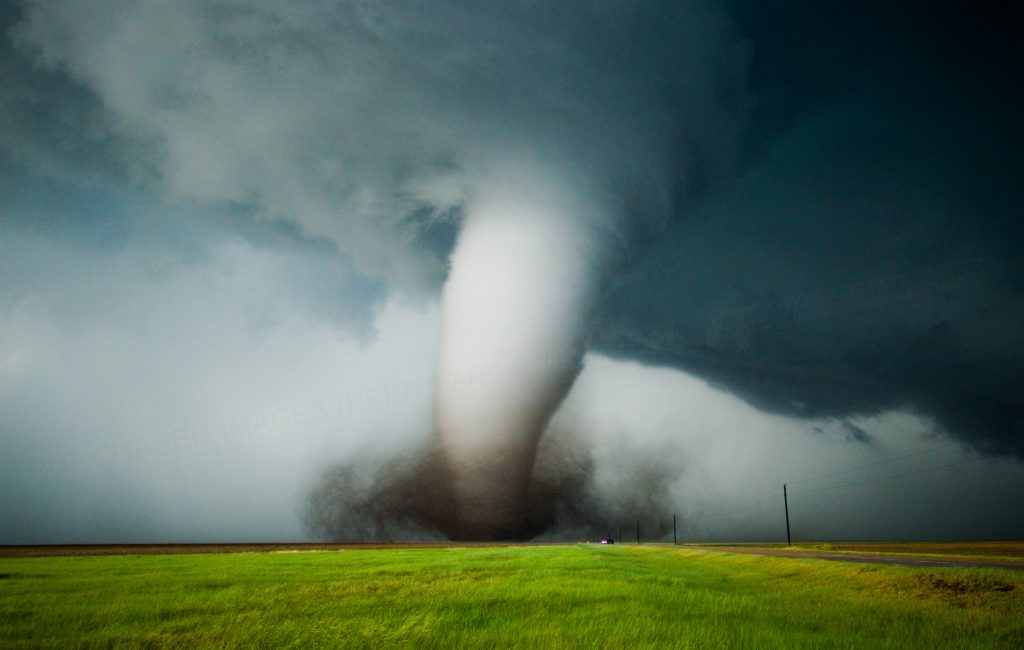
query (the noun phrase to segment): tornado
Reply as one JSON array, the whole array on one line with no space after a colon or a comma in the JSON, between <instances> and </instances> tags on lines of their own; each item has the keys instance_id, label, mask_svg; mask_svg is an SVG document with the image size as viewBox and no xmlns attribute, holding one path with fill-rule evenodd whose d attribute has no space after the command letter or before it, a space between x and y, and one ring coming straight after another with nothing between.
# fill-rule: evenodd
<instances>
[{"instance_id":1,"label":"tornado","mask_svg":"<svg viewBox=\"0 0 1024 650\"><path fill-rule=\"evenodd\" d=\"M568 191L560 191L538 184L511 182L502 191L491 191L471 201L450 262L450 271L442 296L442 328L435 410L436 426L453 510L442 524L449 538L467 540L510 539L529 537L525 506L540 436L579 372L586 333L584 327L610 255L603 215L596 206Z\"/></svg>"}]
</instances>

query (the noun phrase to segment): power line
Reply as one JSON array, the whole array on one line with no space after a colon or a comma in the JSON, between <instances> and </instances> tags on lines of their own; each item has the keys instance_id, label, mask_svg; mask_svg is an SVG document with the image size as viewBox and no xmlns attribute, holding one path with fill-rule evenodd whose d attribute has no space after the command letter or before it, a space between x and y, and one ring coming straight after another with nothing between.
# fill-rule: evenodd
<instances>
[{"instance_id":1,"label":"power line","mask_svg":"<svg viewBox=\"0 0 1024 650\"><path fill-rule=\"evenodd\" d=\"M784 482L790 485L798 484L818 479L841 475L860 470L883 465L900 460L937 451L959 445L959 442L950 442L942 445L921 450L883 460L856 466L839 471L820 474ZM759 496L777 491L777 485L773 485L751 495L744 502L751 503L765 500ZM723 514L742 509L748 509L752 506L741 506L723 512Z\"/></svg>"},{"instance_id":2,"label":"power line","mask_svg":"<svg viewBox=\"0 0 1024 650\"><path fill-rule=\"evenodd\" d=\"M763 494L767 494L767 493L776 491L778 486L772 486L754 494L749 498L753 499Z\"/></svg>"},{"instance_id":3,"label":"power line","mask_svg":"<svg viewBox=\"0 0 1024 650\"><path fill-rule=\"evenodd\" d=\"M758 499L749 500L746 505L739 506L726 510L717 511L721 515L733 514L739 512L744 512L761 506L770 499L775 499L777 495L767 495Z\"/></svg>"},{"instance_id":4,"label":"power line","mask_svg":"<svg viewBox=\"0 0 1024 650\"><path fill-rule=\"evenodd\" d=\"M903 477L927 472L977 462L985 458L980 456L974 458L938 466L929 467L907 472L868 479L861 481L851 483L829 486L797 492L796 495L808 494L830 490L852 487L869 483Z\"/></svg>"},{"instance_id":5,"label":"power line","mask_svg":"<svg viewBox=\"0 0 1024 650\"><path fill-rule=\"evenodd\" d=\"M873 467L951 447L960 444L954 441L943 445L913 452L911 453L834 472L815 475L786 482L790 485L806 482L813 480L846 474L858 470ZM778 486L772 486L753 494L743 501L749 505L736 507L722 512L722 514L728 514L736 511L749 510L761 502L773 497ZM807 494L811 490L794 493L797 494ZM763 497L760 495L768 495Z\"/></svg>"},{"instance_id":6,"label":"power line","mask_svg":"<svg viewBox=\"0 0 1024 650\"><path fill-rule=\"evenodd\" d=\"M790 485L806 482L818 479L841 475L855 471L890 463L895 461L920 455L959 445L961 443L955 442L951 442L943 445L887 459L853 467L844 470L816 475L786 482ZM774 487L768 489L778 489Z\"/></svg>"},{"instance_id":7,"label":"power line","mask_svg":"<svg viewBox=\"0 0 1024 650\"><path fill-rule=\"evenodd\" d=\"M815 480L848 474L852 472L888 464L901 460L934 452L960 445L958 442L949 442L941 445L924 449L882 460L864 464L841 470L805 477L787 482L789 485L803 483ZM971 463L984 459L980 457L920 469L861 480L848 483L792 492L796 496L847 488L885 480L889 480ZM719 511L719 515L733 515L764 507L769 499L775 499L775 494L768 494L777 490L777 485L753 494L745 500L747 504L725 510Z\"/></svg>"}]
</instances>

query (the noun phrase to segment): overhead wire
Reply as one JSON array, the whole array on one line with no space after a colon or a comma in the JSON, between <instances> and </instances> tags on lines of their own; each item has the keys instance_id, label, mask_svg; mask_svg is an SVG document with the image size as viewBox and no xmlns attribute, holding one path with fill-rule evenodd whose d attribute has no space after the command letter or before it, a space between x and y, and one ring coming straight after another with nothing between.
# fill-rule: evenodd
<instances>
[{"instance_id":1,"label":"overhead wire","mask_svg":"<svg viewBox=\"0 0 1024 650\"><path fill-rule=\"evenodd\" d=\"M843 470L816 475L785 482L788 485L793 485L819 479L845 474L859 470L886 464L900 460L960 445L960 442L951 442L946 444L882 460L853 467Z\"/></svg>"},{"instance_id":2,"label":"overhead wire","mask_svg":"<svg viewBox=\"0 0 1024 650\"><path fill-rule=\"evenodd\" d=\"M860 465L833 472L823 473L784 482L789 486L821 479L839 476L860 470L867 469L961 445L955 441L886 459ZM971 463L981 460L980 456L975 458L878 477L873 477L858 481L836 485L826 486L804 490L790 491L789 496L811 494L813 493L839 489L908 476ZM746 505L742 505L726 510L720 511L720 514L730 514L747 511L761 505L761 503L768 500L769 496L760 496L776 490L778 486L773 486L753 494L745 500Z\"/></svg>"},{"instance_id":3,"label":"overhead wire","mask_svg":"<svg viewBox=\"0 0 1024 650\"><path fill-rule=\"evenodd\" d=\"M974 458L959 461L942 465L923 468L907 472L878 477L875 477L856 482L822 487L806 490L801 490L794 492L789 492L789 496L820 492L830 490L846 488L886 480L914 475L951 467L964 465L980 461L985 457L979 456Z\"/></svg>"}]
</instances>

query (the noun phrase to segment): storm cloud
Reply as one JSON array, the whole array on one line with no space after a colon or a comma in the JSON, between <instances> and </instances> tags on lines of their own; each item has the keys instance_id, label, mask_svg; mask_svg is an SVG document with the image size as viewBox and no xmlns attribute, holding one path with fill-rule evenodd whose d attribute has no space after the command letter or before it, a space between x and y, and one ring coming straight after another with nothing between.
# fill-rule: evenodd
<instances>
[{"instance_id":1,"label":"storm cloud","mask_svg":"<svg viewBox=\"0 0 1024 650\"><path fill-rule=\"evenodd\" d=\"M934 418L955 435L980 448L999 453L1024 454L1024 346L1022 276L1024 176L1020 50L994 8L976 12L953 4L936 14L908 7L822 8L811 2L799 10L762 8L751 16L778 29L790 53L813 47L816 57L765 62L753 80L765 105L759 134L777 133L754 152L740 177L675 223L636 267L619 277L606 298L595 342L598 349L675 365L719 382L765 408L808 416L874 413L887 408L907 408ZM826 43L807 25L827 26L832 42ZM673 278L672 282L649 281L658 275Z\"/></svg>"},{"instance_id":2,"label":"storm cloud","mask_svg":"<svg viewBox=\"0 0 1024 650\"><path fill-rule=\"evenodd\" d=\"M467 536L598 535L641 515L660 533L672 511L704 534L736 538L773 531L772 525L701 517L767 482L820 473L948 440L965 461L980 451L1002 481L992 493L1022 484L1016 460L1024 454L1024 220L1024 134L1020 48L1004 5L855 3L469 3L51 2L0 3L0 372L5 516L10 540L134 539L465 536L466 518L449 522L452 481L435 478L455 458L489 456L463 441L520 431L523 484L506 518ZM723 444L769 450L771 436L795 445L787 476L754 471L754 455L722 460ZM937 505L896 535L928 535L943 528ZM673 394L698 414L677 427L654 413L672 413ZM883 536L886 525L862 504L852 519ZM504 489L512 482L481 464L476 471ZM1016 530L972 520L979 530L1011 535ZM278 513L261 526L261 500ZM721 426L767 431L762 439Z\"/></svg>"}]
</instances>

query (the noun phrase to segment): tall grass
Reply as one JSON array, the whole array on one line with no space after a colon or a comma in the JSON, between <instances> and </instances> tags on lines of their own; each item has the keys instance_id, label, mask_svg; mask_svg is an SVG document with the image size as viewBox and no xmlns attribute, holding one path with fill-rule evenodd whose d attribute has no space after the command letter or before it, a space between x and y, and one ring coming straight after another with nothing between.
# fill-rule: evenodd
<instances>
[{"instance_id":1,"label":"tall grass","mask_svg":"<svg viewBox=\"0 0 1024 650\"><path fill-rule=\"evenodd\" d=\"M429 648L486 647L871 648L1024 647L1024 575L1004 570L923 569L734 555L669 548L587 545L546 547L439 548L290 553L24 558L0 558L0 647L406 647Z\"/></svg>"}]
</instances>

